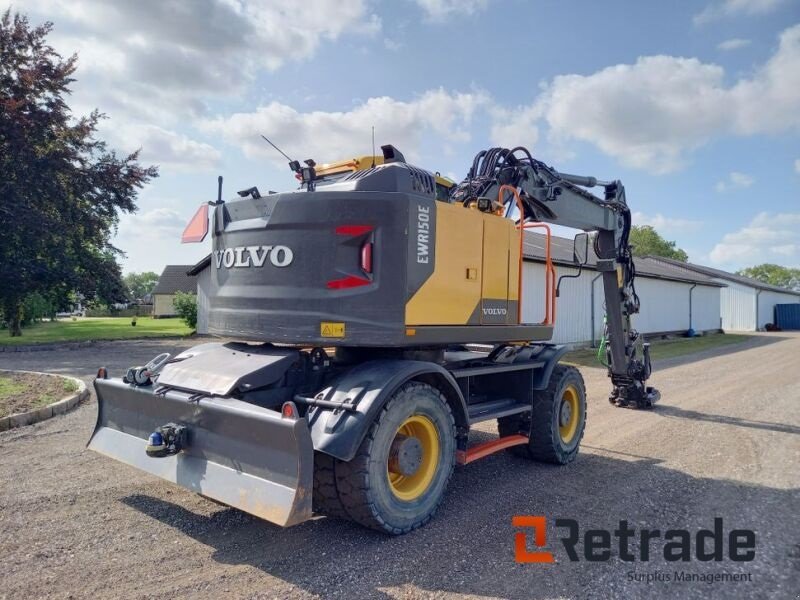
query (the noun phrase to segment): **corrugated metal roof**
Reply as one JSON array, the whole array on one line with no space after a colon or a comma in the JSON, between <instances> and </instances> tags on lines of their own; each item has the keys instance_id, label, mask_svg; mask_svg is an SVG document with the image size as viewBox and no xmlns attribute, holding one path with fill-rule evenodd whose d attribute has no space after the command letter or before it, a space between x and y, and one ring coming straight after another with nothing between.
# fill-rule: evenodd
<instances>
[{"instance_id":1,"label":"corrugated metal roof","mask_svg":"<svg viewBox=\"0 0 800 600\"><path fill-rule=\"evenodd\" d=\"M676 266L686 270L705 275L709 277L722 279L763 290L790 294L800 296L800 292L765 283L752 278L709 267L688 263L683 263L671 259L660 257L648 257L649 259L657 262L675 267Z\"/></svg>"},{"instance_id":2,"label":"corrugated metal roof","mask_svg":"<svg viewBox=\"0 0 800 600\"><path fill-rule=\"evenodd\" d=\"M635 259L636 275L640 276L717 287L725 287L724 285L714 281L709 277L691 270L659 262L650 257L637 257ZM526 231L523 250L525 259L540 262L545 261L545 254L546 238L545 234ZM551 236L551 258L554 263L574 267L573 256L573 240L556 236ZM596 262L597 258L590 244L589 255L589 262L584 268L596 270Z\"/></svg>"},{"instance_id":3,"label":"corrugated metal roof","mask_svg":"<svg viewBox=\"0 0 800 600\"><path fill-rule=\"evenodd\" d=\"M179 291L196 293L196 277L186 274L194 265L168 265L165 268L152 292L153 295L160 294L173 294Z\"/></svg>"}]
</instances>

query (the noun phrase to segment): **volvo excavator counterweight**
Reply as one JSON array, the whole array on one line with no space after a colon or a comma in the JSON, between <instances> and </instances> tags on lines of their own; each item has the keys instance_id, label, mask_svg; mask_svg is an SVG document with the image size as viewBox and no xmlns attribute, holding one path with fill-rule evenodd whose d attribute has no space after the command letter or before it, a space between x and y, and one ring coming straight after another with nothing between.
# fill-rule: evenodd
<instances>
[{"instance_id":1,"label":"volvo excavator counterweight","mask_svg":"<svg viewBox=\"0 0 800 600\"><path fill-rule=\"evenodd\" d=\"M301 185L296 190L262 196L254 186L228 201L219 198L203 205L184 232L184 241L200 242L211 233L209 333L241 341L203 343L174 356L163 355L114 379L101 367L94 384L98 400L98 418L89 448L221 502L283 526L302 522L317 513L346 518L389 534L401 534L427 523L439 506L454 468L504 449L528 459L565 465L576 457L585 426L586 390L578 369L558 362L568 348L551 343L561 281L551 260L549 223L584 230L575 237L574 256L579 270L590 262L602 274L606 314L606 356L612 389L609 400L619 407L650 408L660 393L646 384L651 372L649 349L634 329L630 318L640 310L629 238L631 218L622 183L560 173L532 156L526 148L493 148L480 152L460 184L409 164L395 147L383 146L382 153L328 164L289 162ZM524 281L523 245L528 228L546 231L545 286L539 290ZM541 322L522 322L523 294L543 293L546 314ZM497 421L500 437L477 444L469 435L475 423ZM588 191L599 185L601 197Z\"/></svg>"}]
</instances>

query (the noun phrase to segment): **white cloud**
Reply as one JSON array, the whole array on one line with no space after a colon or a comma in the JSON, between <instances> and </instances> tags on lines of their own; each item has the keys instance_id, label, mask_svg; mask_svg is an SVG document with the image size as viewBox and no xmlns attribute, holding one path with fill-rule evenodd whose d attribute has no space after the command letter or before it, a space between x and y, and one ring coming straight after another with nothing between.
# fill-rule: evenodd
<instances>
[{"instance_id":1,"label":"white cloud","mask_svg":"<svg viewBox=\"0 0 800 600\"><path fill-rule=\"evenodd\" d=\"M369 152L371 126L375 127L377 145L390 143L396 146L410 159L418 156L423 138L430 137L430 132L435 132L440 139L446 142L463 143L470 140L468 127L476 110L488 103L488 97L481 92L465 93L452 93L440 89L428 91L414 100L406 102L387 97L370 98L348 111L324 111L300 112L290 106L276 102L258 107L254 112L237 113L225 118L221 117L204 121L201 128L242 147L248 157L266 158L280 163L284 160L262 141L258 134L264 132L292 157L299 159L313 157L319 162L340 159L343 153L359 154L358 148L363 148L365 154Z\"/></svg>"},{"instance_id":2,"label":"white cloud","mask_svg":"<svg viewBox=\"0 0 800 600\"><path fill-rule=\"evenodd\" d=\"M123 215L120 220L117 237L121 239L137 240L146 239L173 239L177 241L190 219L172 209L163 207L153 209L145 212ZM175 205L175 202L165 202L165 204Z\"/></svg>"},{"instance_id":3,"label":"white cloud","mask_svg":"<svg viewBox=\"0 0 800 600\"><path fill-rule=\"evenodd\" d=\"M423 10L428 18L432 20L441 20L458 15L471 15L486 9L490 0L414 0Z\"/></svg>"},{"instance_id":4,"label":"white cloud","mask_svg":"<svg viewBox=\"0 0 800 600\"><path fill-rule=\"evenodd\" d=\"M173 0L169 2L116 0L14 0L14 9L28 13L33 23L49 20L56 22L50 41L65 57L78 51L78 69L70 103L77 114L85 114L96 107L109 115L113 128L124 128L129 135L126 146L143 146L143 156L165 165L205 164L216 159L208 146L172 131L190 126L193 120L208 113L207 101L241 95L261 71L310 58L323 43L349 35L373 35L381 29L380 19L371 11L368 0L350 0L340 3L327 0L306 0L301 6L292 0ZM148 129L142 124L156 125L160 130Z\"/></svg>"},{"instance_id":5,"label":"white cloud","mask_svg":"<svg viewBox=\"0 0 800 600\"><path fill-rule=\"evenodd\" d=\"M684 153L705 143L726 124L726 114L720 107L724 106L723 69L715 65L702 64L699 60L664 56L640 57L635 64L611 66L591 75L565 75L556 77L539 100L555 140L575 139L592 143L608 154L617 158L624 164L658 173L674 171L684 165Z\"/></svg>"},{"instance_id":6,"label":"white cloud","mask_svg":"<svg viewBox=\"0 0 800 600\"><path fill-rule=\"evenodd\" d=\"M660 213L651 216L641 212L637 211L632 214L632 222L634 225L641 226L647 225L651 226L659 232L663 234L670 233L679 233L699 229L703 224L701 221L679 218L665 216Z\"/></svg>"},{"instance_id":7,"label":"white cloud","mask_svg":"<svg viewBox=\"0 0 800 600\"><path fill-rule=\"evenodd\" d=\"M294 0L203 0L160 2L131 2L127 0L18 0L14 8L32 11L54 20L63 31L82 43L84 50L99 49L93 56L105 61L105 49L109 45L116 49L116 63L130 75L173 88L199 87L214 90L222 86L241 84L259 68L275 69L287 62L305 59L313 55L323 40L334 40L346 33L375 33L381 29L380 19L368 10L367 0L350 0L341 4L323 0L306 0L302 5L302 14L297 13L298 5Z\"/></svg>"},{"instance_id":8,"label":"white cloud","mask_svg":"<svg viewBox=\"0 0 800 600\"><path fill-rule=\"evenodd\" d=\"M731 190L747 188L751 186L756 181L753 177L744 173L734 171L730 173L726 179L718 181L715 186L715 190L719 193L723 193Z\"/></svg>"},{"instance_id":9,"label":"white cloud","mask_svg":"<svg viewBox=\"0 0 800 600\"><path fill-rule=\"evenodd\" d=\"M573 139L591 143L628 166L656 173L667 173L683 167L692 151L718 136L727 134L746 135L783 132L800 129L800 25L795 25L781 33L778 48L774 55L750 77L743 78L731 85L726 85L724 69L720 66L701 62L697 59L668 56L640 57L635 63L611 66L589 75L563 75L555 77L534 102L534 112L539 111L550 128L548 136L559 145Z\"/></svg>"},{"instance_id":10,"label":"white cloud","mask_svg":"<svg viewBox=\"0 0 800 600\"><path fill-rule=\"evenodd\" d=\"M384 46L386 49L394 52L398 51L403 48L404 44L401 42L387 37L383 39Z\"/></svg>"},{"instance_id":11,"label":"white cloud","mask_svg":"<svg viewBox=\"0 0 800 600\"><path fill-rule=\"evenodd\" d=\"M718 44L717 49L724 51L730 51L738 49L749 46L751 44L751 40L747 39L737 38L732 38L724 41Z\"/></svg>"},{"instance_id":12,"label":"white cloud","mask_svg":"<svg viewBox=\"0 0 800 600\"><path fill-rule=\"evenodd\" d=\"M159 207L133 214L121 215L117 236L111 242L118 248L128 254L120 260L124 272L154 271L161 272L166 264L193 264L210 251L208 237L203 244L180 244L180 237L194 212L200 203L193 204L185 214L166 206L177 206L180 201L163 199L159 200L151 198L151 203L158 203Z\"/></svg>"},{"instance_id":13,"label":"white cloud","mask_svg":"<svg viewBox=\"0 0 800 600\"><path fill-rule=\"evenodd\" d=\"M702 25L706 23L728 17L757 15L772 12L787 0L718 0L711 3L704 9L693 17L693 21L695 25Z\"/></svg>"},{"instance_id":14,"label":"white cloud","mask_svg":"<svg viewBox=\"0 0 800 600\"><path fill-rule=\"evenodd\" d=\"M159 164L161 176L170 171L204 171L219 165L221 161L221 153L210 145L193 140L184 135L152 125L125 125L110 127L101 126L102 136L114 147L126 153L142 148L139 160L144 164Z\"/></svg>"},{"instance_id":15,"label":"white cloud","mask_svg":"<svg viewBox=\"0 0 800 600\"><path fill-rule=\"evenodd\" d=\"M541 116L541 109L536 105L526 107L521 107L514 110L508 110L496 106L492 111L492 122L490 134L490 140L492 144L511 148L521 145L533 151L539 139L539 128L537 124Z\"/></svg>"},{"instance_id":16,"label":"white cloud","mask_svg":"<svg viewBox=\"0 0 800 600\"><path fill-rule=\"evenodd\" d=\"M717 264L754 265L769 262L776 262L792 266L800 265L800 213L784 213L774 214L763 212L755 216L749 224L735 232L725 234L720 242L715 245L710 254L710 260Z\"/></svg>"},{"instance_id":17,"label":"white cloud","mask_svg":"<svg viewBox=\"0 0 800 600\"><path fill-rule=\"evenodd\" d=\"M794 168L796 173L800 174L800 159L796 159L794 163Z\"/></svg>"}]
</instances>

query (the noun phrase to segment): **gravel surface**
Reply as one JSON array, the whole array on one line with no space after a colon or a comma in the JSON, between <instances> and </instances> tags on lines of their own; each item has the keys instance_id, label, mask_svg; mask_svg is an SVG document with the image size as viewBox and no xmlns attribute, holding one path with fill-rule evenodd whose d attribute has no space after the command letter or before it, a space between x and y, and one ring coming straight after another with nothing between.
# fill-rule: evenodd
<instances>
[{"instance_id":1,"label":"gravel surface","mask_svg":"<svg viewBox=\"0 0 800 600\"><path fill-rule=\"evenodd\" d=\"M286 530L209 501L84 449L97 409L93 399L74 411L39 424L0 434L0 598L137 598L141 597L178 598L415 598L419 597L528 598L708 598L799 598L800 577L800 334L779 333L753 336L747 343L686 359L672 359L659 365L653 379L664 398L654 411L642 412L612 408L605 399L609 384L602 369L583 369L589 395L588 425L580 457L566 468L539 465L501 453L456 471L441 510L429 526L404 537L389 538L342 521L320 518ZM750 528L757 533L755 561L666 563L656 542L649 562L623 562L615 548L610 562L570 562L559 540L564 531L553 526L556 518L576 518L582 529L614 529L622 518L638 529L713 528L714 517L724 517L725 529ZM0 368L43 371L80 376L88 381L101 363L116 374L161 352L183 349L175 340L100 344L76 350L0 355ZM545 515L548 520L548 547L555 554L555 564L515 564L513 515ZM753 581L705 583L631 581L634 575L673 574L677 570L689 573L749 573ZM494 425L483 424L487 440Z\"/></svg>"}]
</instances>

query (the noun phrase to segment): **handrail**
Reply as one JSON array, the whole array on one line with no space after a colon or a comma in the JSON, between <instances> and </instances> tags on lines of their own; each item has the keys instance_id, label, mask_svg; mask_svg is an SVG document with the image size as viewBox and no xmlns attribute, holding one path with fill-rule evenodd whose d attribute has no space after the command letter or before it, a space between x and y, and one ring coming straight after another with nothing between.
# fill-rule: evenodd
<instances>
[{"instance_id":1,"label":"handrail","mask_svg":"<svg viewBox=\"0 0 800 600\"><path fill-rule=\"evenodd\" d=\"M537 222L523 223L523 229L534 228L541 228L545 230L546 234L545 263L546 296L545 303L545 319L542 324L545 325L554 325L556 316L556 302L555 293L556 273L555 268L552 262L551 251L551 230L548 224Z\"/></svg>"},{"instance_id":2,"label":"handrail","mask_svg":"<svg viewBox=\"0 0 800 600\"><path fill-rule=\"evenodd\" d=\"M545 229L546 233L545 279L546 285L545 310L545 319L541 324L546 325L553 325L555 321L555 281L556 275L551 256L551 231L548 224L536 222L524 223L525 216L523 203L516 187L508 184L502 184L498 191L498 203L503 204L503 192L508 190L513 193L519 212L519 221L516 228L520 231L518 277L518 307L517 322L522 323L522 287L524 229L539 227Z\"/></svg>"}]
</instances>

